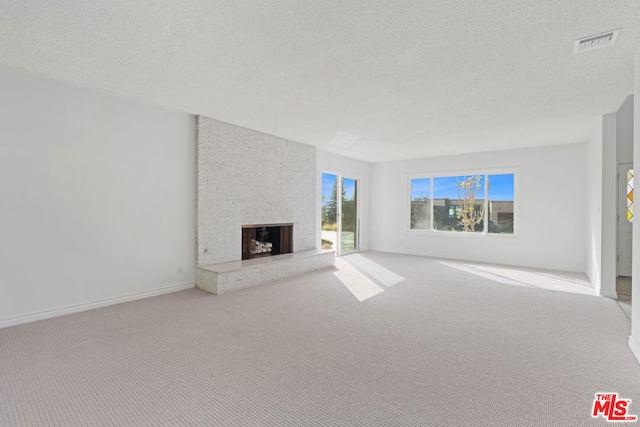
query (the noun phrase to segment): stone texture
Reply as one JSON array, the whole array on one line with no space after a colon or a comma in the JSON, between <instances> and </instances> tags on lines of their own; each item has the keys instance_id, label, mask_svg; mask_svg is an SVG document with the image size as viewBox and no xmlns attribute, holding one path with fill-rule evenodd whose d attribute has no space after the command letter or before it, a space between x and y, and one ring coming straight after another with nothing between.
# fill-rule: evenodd
<instances>
[{"instance_id":1,"label":"stone texture","mask_svg":"<svg viewBox=\"0 0 640 427\"><path fill-rule=\"evenodd\" d=\"M315 147L280 138L205 117L199 116L197 120L197 242L198 266L241 260L241 225L249 224L294 223L294 251L316 249L316 219L317 211L316 188L316 151Z\"/></svg>"},{"instance_id":2,"label":"stone texture","mask_svg":"<svg viewBox=\"0 0 640 427\"><path fill-rule=\"evenodd\" d=\"M242 261L236 261L202 266L197 269L196 287L215 294L220 294L274 281L283 278L334 266L335 252L315 249L288 254Z\"/></svg>"},{"instance_id":3,"label":"stone texture","mask_svg":"<svg viewBox=\"0 0 640 427\"><path fill-rule=\"evenodd\" d=\"M196 241L197 259L196 286L206 291L219 294L334 265L334 254L316 250L316 219L318 207L316 197L316 147L280 138L205 117L199 116L197 120L197 156L196 160L197 186L196 208L197 216L197 230ZM280 255L261 259L241 261L242 224L293 223L293 254Z\"/></svg>"}]
</instances>

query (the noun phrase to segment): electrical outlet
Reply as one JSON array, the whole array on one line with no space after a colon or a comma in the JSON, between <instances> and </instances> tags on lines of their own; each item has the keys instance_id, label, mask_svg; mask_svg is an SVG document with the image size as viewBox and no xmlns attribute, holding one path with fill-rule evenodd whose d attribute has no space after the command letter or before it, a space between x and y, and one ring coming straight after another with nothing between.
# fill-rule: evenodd
<instances>
[{"instance_id":1,"label":"electrical outlet","mask_svg":"<svg viewBox=\"0 0 640 427\"><path fill-rule=\"evenodd\" d=\"M177 268L177 272L178 274L182 274L183 273L182 266L178 266Z\"/></svg>"}]
</instances>

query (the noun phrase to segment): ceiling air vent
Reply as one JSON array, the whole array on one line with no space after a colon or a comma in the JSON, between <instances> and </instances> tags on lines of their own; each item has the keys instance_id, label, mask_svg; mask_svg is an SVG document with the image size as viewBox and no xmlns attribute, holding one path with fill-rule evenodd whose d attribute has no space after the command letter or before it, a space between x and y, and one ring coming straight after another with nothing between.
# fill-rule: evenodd
<instances>
[{"instance_id":1,"label":"ceiling air vent","mask_svg":"<svg viewBox=\"0 0 640 427\"><path fill-rule=\"evenodd\" d=\"M620 29L586 37L581 39L575 40L573 53L579 53L603 47L609 46L614 44L619 34Z\"/></svg>"},{"instance_id":2,"label":"ceiling air vent","mask_svg":"<svg viewBox=\"0 0 640 427\"><path fill-rule=\"evenodd\" d=\"M341 148L350 148L356 141L362 137L361 135L354 134L350 132L338 132L328 143Z\"/></svg>"}]
</instances>

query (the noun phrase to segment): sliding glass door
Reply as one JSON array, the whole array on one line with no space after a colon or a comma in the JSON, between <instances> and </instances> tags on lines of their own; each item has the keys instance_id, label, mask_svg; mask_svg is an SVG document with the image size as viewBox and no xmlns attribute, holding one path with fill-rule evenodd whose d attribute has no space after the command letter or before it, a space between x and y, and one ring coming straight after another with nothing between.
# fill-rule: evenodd
<instances>
[{"instance_id":1,"label":"sliding glass door","mask_svg":"<svg viewBox=\"0 0 640 427\"><path fill-rule=\"evenodd\" d=\"M357 250L357 182L355 179L341 178L342 190L342 196L340 218L340 248L339 253L351 252Z\"/></svg>"},{"instance_id":2,"label":"sliding glass door","mask_svg":"<svg viewBox=\"0 0 640 427\"><path fill-rule=\"evenodd\" d=\"M334 249L339 254L358 251L358 226L357 193L358 180L332 174L322 173L322 232L322 249Z\"/></svg>"}]
</instances>

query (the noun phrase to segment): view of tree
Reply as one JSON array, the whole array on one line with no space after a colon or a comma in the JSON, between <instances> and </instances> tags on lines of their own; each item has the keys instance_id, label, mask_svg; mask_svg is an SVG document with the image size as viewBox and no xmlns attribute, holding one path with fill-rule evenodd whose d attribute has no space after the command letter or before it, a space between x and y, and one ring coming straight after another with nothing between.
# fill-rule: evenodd
<instances>
[{"instance_id":1,"label":"view of tree","mask_svg":"<svg viewBox=\"0 0 640 427\"><path fill-rule=\"evenodd\" d=\"M337 224L338 199L337 194L338 180L335 180L329 201L322 207L322 224ZM342 187L341 192L343 201L346 197L346 195L344 187Z\"/></svg>"},{"instance_id":2,"label":"view of tree","mask_svg":"<svg viewBox=\"0 0 640 427\"><path fill-rule=\"evenodd\" d=\"M325 202L325 198L323 195L322 199L321 210L321 215L322 223L323 225L327 223L328 223L328 216L327 207Z\"/></svg>"},{"instance_id":3,"label":"view of tree","mask_svg":"<svg viewBox=\"0 0 640 427\"><path fill-rule=\"evenodd\" d=\"M356 206L355 193L352 198L348 199L343 199L342 210L342 222L341 224L343 232L349 231L350 232L356 232Z\"/></svg>"},{"instance_id":4,"label":"view of tree","mask_svg":"<svg viewBox=\"0 0 640 427\"><path fill-rule=\"evenodd\" d=\"M455 232L496 233L514 234L514 199L515 173L511 173L447 176L410 178L410 230L427 230Z\"/></svg>"},{"instance_id":5,"label":"view of tree","mask_svg":"<svg viewBox=\"0 0 640 427\"><path fill-rule=\"evenodd\" d=\"M357 180L349 178L342 178L338 175L322 173L322 201L321 208L322 230L322 249L331 249L338 243L341 251L351 251L356 249L357 245Z\"/></svg>"},{"instance_id":6,"label":"view of tree","mask_svg":"<svg viewBox=\"0 0 640 427\"><path fill-rule=\"evenodd\" d=\"M476 193L483 188L482 179L481 175L467 177L461 182L456 181L458 188L458 196L459 206L458 217L463 227L463 232L475 232L475 226L483 223L484 217L484 203L476 205Z\"/></svg>"}]
</instances>

